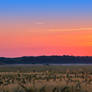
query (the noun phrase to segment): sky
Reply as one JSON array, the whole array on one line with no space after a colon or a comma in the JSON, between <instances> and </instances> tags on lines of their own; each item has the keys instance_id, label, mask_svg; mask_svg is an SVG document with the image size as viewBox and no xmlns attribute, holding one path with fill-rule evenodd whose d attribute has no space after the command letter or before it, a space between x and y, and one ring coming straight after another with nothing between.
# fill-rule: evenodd
<instances>
[{"instance_id":1,"label":"sky","mask_svg":"<svg viewBox=\"0 0 92 92\"><path fill-rule=\"evenodd\" d=\"M92 1L90 0L0 0L0 57L11 57L30 56L50 55L65 55L84 56L92 56Z\"/></svg>"}]
</instances>

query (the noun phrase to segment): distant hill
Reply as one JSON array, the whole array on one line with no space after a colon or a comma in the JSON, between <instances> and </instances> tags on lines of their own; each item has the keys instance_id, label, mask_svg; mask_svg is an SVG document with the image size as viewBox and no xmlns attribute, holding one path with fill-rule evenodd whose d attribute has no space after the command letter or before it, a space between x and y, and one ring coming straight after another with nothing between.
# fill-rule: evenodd
<instances>
[{"instance_id":1,"label":"distant hill","mask_svg":"<svg viewBox=\"0 0 92 92\"><path fill-rule=\"evenodd\" d=\"M0 65L7 64L92 64L92 56L71 56L65 55L63 56L35 56L37 57L33 56L28 56L20 57L12 58L0 57Z\"/></svg>"}]
</instances>

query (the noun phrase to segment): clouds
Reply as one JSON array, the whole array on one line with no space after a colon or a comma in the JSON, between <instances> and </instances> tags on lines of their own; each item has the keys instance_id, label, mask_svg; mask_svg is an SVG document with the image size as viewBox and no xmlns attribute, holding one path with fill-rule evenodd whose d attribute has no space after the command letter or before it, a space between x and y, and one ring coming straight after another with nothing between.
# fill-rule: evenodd
<instances>
[{"instance_id":1,"label":"clouds","mask_svg":"<svg viewBox=\"0 0 92 92\"><path fill-rule=\"evenodd\" d=\"M59 29L48 29L48 31L49 31L56 32L54 31L59 32L66 32L79 31L92 31L92 27L87 27L81 28L83 27L79 28L73 28L61 29L63 28Z\"/></svg>"},{"instance_id":2,"label":"clouds","mask_svg":"<svg viewBox=\"0 0 92 92\"><path fill-rule=\"evenodd\" d=\"M38 21L34 23L37 25L44 25L45 23L46 22Z\"/></svg>"}]
</instances>

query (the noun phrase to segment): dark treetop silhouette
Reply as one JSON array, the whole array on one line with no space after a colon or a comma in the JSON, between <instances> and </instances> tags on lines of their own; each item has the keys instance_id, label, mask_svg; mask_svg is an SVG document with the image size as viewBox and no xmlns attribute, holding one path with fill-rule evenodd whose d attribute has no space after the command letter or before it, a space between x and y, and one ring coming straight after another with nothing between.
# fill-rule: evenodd
<instances>
[{"instance_id":1,"label":"dark treetop silhouette","mask_svg":"<svg viewBox=\"0 0 92 92\"><path fill-rule=\"evenodd\" d=\"M63 56L28 56L20 57L12 58L0 57L0 65L5 64L91 64L92 62L92 56L71 56L65 55Z\"/></svg>"}]
</instances>

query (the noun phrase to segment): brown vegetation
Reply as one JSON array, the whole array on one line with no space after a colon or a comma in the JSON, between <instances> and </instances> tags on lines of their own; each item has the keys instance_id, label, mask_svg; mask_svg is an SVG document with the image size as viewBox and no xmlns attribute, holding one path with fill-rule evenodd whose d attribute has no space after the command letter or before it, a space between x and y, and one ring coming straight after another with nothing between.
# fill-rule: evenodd
<instances>
[{"instance_id":1,"label":"brown vegetation","mask_svg":"<svg viewBox=\"0 0 92 92\"><path fill-rule=\"evenodd\" d=\"M47 71L38 72L34 71L28 72L22 72L24 71L20 72L21 71L15 72L0 72L0 92L92 92L91 89L92 91L92 74L91 72L77 71L71 71L67 70L66 72L57 72L59 71L55 72Z\"/></svg>"}]
</instances>

